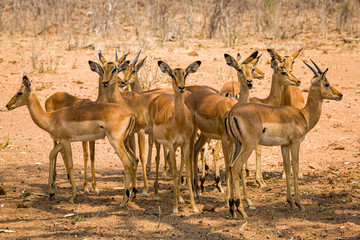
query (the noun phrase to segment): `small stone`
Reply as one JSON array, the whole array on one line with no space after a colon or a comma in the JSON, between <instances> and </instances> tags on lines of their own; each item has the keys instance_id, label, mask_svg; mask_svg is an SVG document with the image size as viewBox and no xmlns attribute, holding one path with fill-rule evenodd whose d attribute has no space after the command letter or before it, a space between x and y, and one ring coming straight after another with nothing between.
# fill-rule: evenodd
<instances>
[{"instance_id":1,"label":"small stone","mask_svg":"<svg viewBox=\"0 0 360 240\"><path fill-rule=\"evenodd\" d=\"M18 208L28 208L28 205L27 205L23 203L17 203L16 206Z\"/></svg>"}]
</instances>

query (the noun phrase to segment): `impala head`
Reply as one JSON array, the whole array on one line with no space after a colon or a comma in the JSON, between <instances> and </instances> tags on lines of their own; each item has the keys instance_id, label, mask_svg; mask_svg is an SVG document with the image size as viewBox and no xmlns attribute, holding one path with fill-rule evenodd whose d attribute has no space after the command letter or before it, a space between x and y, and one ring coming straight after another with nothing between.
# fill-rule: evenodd
<instances>
[{"instance_id":1,"label":"impala head","mask_svg":"<svg viewBox=\"0 0 360 240\"><path fill-rule=\"evenodd\" d=\"M185 81L187 76L191 73L195 73L201 65L201 61L197 61L191 64L184 70L180 68L177 68L173 70L170 68L168 64L162 61L158 61L159 68L160 68L162 72L167 74L171 77L172 81L172 85L175 92L181 93L181 94L185 92Z\"/></svg>"},{"instance_id":2,"label":"impala head","mask_svg":"<svg viewBox=\"0 0 360 240\"><path fill-rule=\"evenodd\" d=\"M295 60L299 55L303 49L304 48L302 48L297 51L291 56L285 56L283 57L278 54L275 50L271 49L268 49L272 52L271 53L269 52L273 59L276 56L277 59L282 59L280 60L285 61L285 67L288 71L292 72L293 68L293 63L294 65Z\"/></svg>"},{"instance_id":3,"label":"impala head","mask_svg":"<svg viewBox=\"0 0 360 240\"><path fill-rule=\"evenodd\" d=\"M323 71L319 68L317 64L316 64L310 59L312 63L313 63L317 70L314 70L309 64L304 61L303 60L304 64L310 68L314 74L314 76L312 80L311 81L311 89L315 89L319 90L323 99L326 99L339 101L342 99L343 95L338 90L333 87L327 79L326 76L328 69L328 68L324 71Z\"/></svg>"},{"instance_id":4,"label":"impala head","mask_svg":"<svg viewBox=\"0 0 360 240\"><path fill-rule=\"evenodd\" d=\"M126 57L127 57L128 53L123 55L121 58L116 61L112 62L107 62L101 52L99 54L99 59L103 66L103 70L102 72L103 76L102 83L103 87L107 87L116 83L117 81L117 74L122 71L124 71L127 67L129 63L129 61L125 61Z\"/></svg>"},{"instance_id":5,"label":"impala head","mask_svg":"<svg viewBox=\"0 0 360 240\"><path fill-rule=\"evenodd\" d=\"M12 110L18 107L20 107L28 104L28 99L31 92L31 84L27 76L25 75L22 80L22 84L18 91L16 93L11 99L6 106L6 107L8 110Z\"/></svg>"},{"instance_id":6,"label":"impala head","mask_svg":"<svg viewBox=\"0 0 360 240\"><path fill-rule=\"evenodd\" d=\"M138 62L138 59L141 52L141 50L140 50L134 61L128 66L124 72L124 77L122 81L121 82L121 87L123 87L129 84L133 84L136 80L137 78L137 74L141 67L144 66L145 61L147 57L146 57Z\"/></svg>"},{"instance_id":7,"label":"impala head","mask_svg":"<svg viewBox=\"0 0 360 240\"><path fill-rule=\"evenodd\" d=\"M255 77L254 72L257 72L257 78L262 78L264 77L264 73L257 69L256 66L258 64L260 56L262 55L258 56L258 51L256 51L253 53L241 63L240 62L241 57L239 53L238 53L236 61L231 55L227 54L224 54L225 59L227 64L232 67L233 67L237 70L241 85L250 89L253 87L252 79Z\"/></svg>"},{"instance_id":8,"label":"impala head","mask_svg":"<svg viewBox=\"0 0 360 240\"><path fill-rule=\"evenodd\" d=\"M271 67L274 71L274 73L273 73L281 83L281 85L290 85L299 86L301 85L301 81L296 78L291 72L291 70L286 68L286 60L281 58L276 52L271 49L267 49L267 50L272 58L271 61Z\"/></svg>"}]
</instances>

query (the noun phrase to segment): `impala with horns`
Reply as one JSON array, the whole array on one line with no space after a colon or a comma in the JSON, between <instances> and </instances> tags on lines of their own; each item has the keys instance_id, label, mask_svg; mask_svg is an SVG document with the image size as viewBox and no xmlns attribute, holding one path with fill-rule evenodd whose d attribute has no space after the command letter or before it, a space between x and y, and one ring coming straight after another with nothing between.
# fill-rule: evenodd
<instances>
[{"instance_id":1,"label":"impala with horns","mask_svg":"<svg viewBox=\"0 0 360 240\"><path fill-rule=\"evenodd\" d=\"M242 170L244 164L248 159L250 155L259 144L269 146L281 146L283 160L286 176L287 201L294 210L296 206L303 212L305 209L300 200L298 179L299 165L299 154L300 144L304 139L306 135L318 122L320 118L323 100L326 99L340 101L343 95L330 84L326 77L328 69L323 72L315 65L318 70L316 71L309 65L304 62L313 72L315 75L311 81L308 98L305 107L301 109L289 106L275 107L251 103L237 106L232 109L225 121L229 135L235 141L241 144L240 152L236 152L230 164L232 184L232 195L230 201L230 211L233 217L236 218L236 210L241 214L243 218L247 218L240 196L239 175ZM295 205L292 199L290 185L290 165L292 163L295 197ZM290 162L290 152L292 160Z\"/></svg>"},{"instance_id":2,"label":"impala with horns","mask_svg":"<svg viewBox=\"0 0 360 240\"><path fill-rule=\"evenodd\" d=\"M138 135L139 155L140 160L142 165L142 172L144 184L143 193L145 197L148 193L148 187L149 189L147 178L145 162L145 132L144 128L148 125L149 114L148 110L151 100L163 93L169 93L172 89L157 89L138 93L134 92L131 92L124 96L122 94L118 86L120 83L120 78L118 78L116 74L112 74L112 68L110 67L107 68L108 63L105 63L104 72L103 86L106 90L107 101L110 103L117 103L124 107L130 109L136 115L135 122L135 131ZM134 153L136 149L135 144L135 139L132 135L129 140L130 146ZM137 170L138 163L136 163L136 168Z\"/></svg>"},{"instance_id":3,"label":"impala with horns","mask_svg":"<svg viewBox=\"0 0 360 240\"><path fill-rule=\"evenodd\" d=\"M195 133L198 128L201 132L201 135L195 145L195 152L193 169L194 177L194 190L195 196L199 196L198 185L197 160L199 151L208 139L214 139L221 140L225 162L227 189L226 199L228 200L230 196L229 187L228 165L229 161L230 145L229 141L223 120L224 115L239 101L239 103L246 103L249 95L249 91L253 86L252 81L254 68L257 64L259 60L258 52L257 51L253 53L241 63L239 63L231 56L227 54L224 55L227 64L235 68L238 74L238 80L241 85L241 96L239 100L232 98L224 97L209 89L203 88L196 91L186 98L186 104L190 111L194 119L195 127ZM216 178L217 187L221 190L221 185L220 178L218 175ZM205 179L201 179L202 183Z\"/></svg>"},{"instance_id":4,"label":"impala with horns","mask_svg":"<svg viewBox=\"0 0 360 240\"><path fill-rule=\"evenodd\" d=\"M47 112L55 111L63 107L74 107L94 103L103 103L107 102L105 90L102 86L103 74L104 72L101 66L97 63L89 61L90 69L95 72L99 74L98 83L99 83L98 90L98 95L96 101L94 102L88 99L79 98L70 94L66 92L57 92L49 97L45 102L45 108ZM90 154L92 174L92 186L95 193L99 193L96 182L95 173L95 163L94 165L95 157L95 142L93 141L87 142L82 142L84 161L84 191L89 193L89 188L87 180L87 168L89 156L89 148L90 150ZM127 62L124 62L127 56L125 53L119 60L117 57L117 52L116 54L116 64L127 64ZM99 60L102 55L101 50L99 54ZM55 156L55 167L56 163L57 156ZM58 143L54 142L54 146Z\"/></svg>"},{"instance_id":5,"label":"impala with horns","mask_svg":"<svg viewBox=\"0 0 360 240\"><path fill-rule=\"evenodd\" d=\"M49 167L49 179L48 183L50 196L54 196L55 192L55 156L61 151L72 188L72 195L69 202L73 203L77 193L74 176L71 142L78 141L94 141L102 138L107 137L110 143L123 163L125 171L125 188L123 201L121 206L125 206L130 198L134 195L130 187L131 182L133 187L135 183L135 177L134 168L136 159L131 150L127 147L126 142L133 131L135 123L135 117L133 113L125 108L116 104L103 104L105 103L81 105L76 107L65 107L52 112L45 112L41 106L37 96L31 91L31 84L27 76L23 76L22 85L6 106L9 111L22 106L27 106L34 123L43 130L47 131L56 143L49 155L50 162Z\"/></svg>"},{"instance_id":6,"label":"impala with horns","mask_svg":"<svg viewBox=\"0 0 360 240\"><path fill-rule=\"evenodd\" d=\"M266 98L262 99L255 97L250 98L248 102L278 107L281 103L281 95L282 87L287 85L300 86L301 82L292 74L291 70L287 69L286 60L279 58L275 51L271 49L267 49L267 50L271 57L271 67L273 70L271 85L270 93ZM261 146L256 147L256 181L260 187L265 187L266 185L263 179L261 172Z\"/></svg>"}]
</instances>

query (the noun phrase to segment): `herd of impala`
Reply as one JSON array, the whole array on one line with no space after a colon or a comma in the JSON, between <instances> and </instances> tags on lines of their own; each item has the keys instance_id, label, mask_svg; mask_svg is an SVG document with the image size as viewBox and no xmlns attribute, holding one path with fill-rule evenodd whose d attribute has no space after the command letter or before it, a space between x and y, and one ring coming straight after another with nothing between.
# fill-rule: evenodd
<instances>
[{"instance_id":1,"label":"herd of impala","mask_svg":"<svg viewBox=\"0 0 360 240\"><path fill-rule=\"evenodd\" d=\"M261 56L257 51L241 62L240 54L235 58L228 54L224 55L226 64L236 70L239 82L230 81L224 84L220 91L205 85L186 86L187 75L194 73L199 69L201 62L197 61L191 64L185 69L178 68L172 69L166 62L158 61L159 70L171 77L172 88L157 89L143 91L139 83L138 72L145 63L145 59L139 60L140 51L133 62L126 61L128 53L118 59L117 52L115 62L107 62L100 50L99 59L101 64L89 61L90 69L99 74L98 98L95 102L73 96L65 92L56 92L44 102L46 111L42 108L36 95L32 91L30 82L27 76L23 76L22 85L6 106L9 111L21 106L27 106L33 120L39 127L48 132L54 141L54 146L50 153L49 176L48 185L51 198L55 193L56 165L57 154L61 153L72 188L71 202L73 203L77 193L74 177L71 142L82 141L85 167L84 185L85 191L89 191L87 179L87 164L90 152L93 190L98 193L95 176L94 158L95 154L95 140L106 137L123 163L125 168L123 206L135 198L137 191L136 187L138 160L142 163L143 187L143 195L147 195L149 190L147 175L151 167L152 144L156 145L156 174L154 186L154 199L158 200L160 147L163 144L165 157L170 168L174 185L174 201L173 212L178 214L178 203L184 202L180 189L184 166L191 204L194 212L199 212L194 201L201 193L198 183L198 156L206 143L213 139L218 141L214 150L215 179L217 188L222 192L218 163L218 153L222 147L225 164L226 190L226 202L233 218L239 212L243 218L247 218L242 202L240 190L240 182L243 188L243 196L248 205L252 205L247 193L246 176L248 172L247 161L251 153L256 149L256 180L261 187L266 186L261 173L261 145L270 146L281 146L287 190L287 200L293 209L297 207L304 212L300 199L298 183L299 173L299 148L307 133L316 125L320 118L323 99L341 100L343 95L332 86L326 77L328 69L323 71L311 60L315 68L304 62L315 75L312 79L306 104L298 87L301 83L292 73L294 61L300 53L301 49L290 56L283 57L271 49L267 49L271 57L272 78L271 89L268 97L262 99L254 97L249 98L249 91L253 86L253 79L260 79L264 77L264 73L256 67ZM290 165L293 169L295 204L292 198L290 186ZM203 157L202 175L200 179L202 190L208 168ZM175 152L179 146L181 150L181 161L179 174L177 168ZM147 162L145 166L145 134L148 135L149 152ZM134 133L137 133L139 158L135 154L136 146ZM124 72L123 80L118 76L118 72ZM121 90L130 85L130 91Z\"/></svg>"}]
</instances>

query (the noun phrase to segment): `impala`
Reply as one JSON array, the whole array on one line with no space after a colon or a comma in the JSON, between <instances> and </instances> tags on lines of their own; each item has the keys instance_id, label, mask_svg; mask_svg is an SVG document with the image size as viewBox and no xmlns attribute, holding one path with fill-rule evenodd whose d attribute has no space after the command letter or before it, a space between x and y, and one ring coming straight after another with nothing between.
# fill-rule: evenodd
<instances>
[{"instance_id":1,"label":"impala","mask_svg":"<svg viewBox=\"0 0 360 240\"><path fill-rule=\"evenodd\" d=\"M57 92L49 97L45 102L45 108L47 112L55 111L63 107L74 107L94 103L103 103L107 102L105 90L102 86L102 81L104 72L102 68L99 64L95 62L89 61L90 69L95 72L99 74L99 78L98 83L99 83L98 90L98 96L96 101L94 102L88 99L79 98L70 94L66 92ZM94 163L95 157L95 142L93 141L87 142L83 141L82 143L84 160L84 191L89 193L89 189L87 179L87 167L89 156L89 147L90 149L90 154L92 174L92 186L94 190L98 195L99 191L96 183L95 172L95 167ZM124 54L120 59L116 59L116 65L124 64L125 68L128 62L124 62L126 58L127 54ZM101 50L99 54L99 60L102 55ZM56 157L55 155L55 167L56 165ZM54 146L58 143L54 142ZM56 171L54 174L56 175Z\"/></svg>"},{"instance_id":2,"label":"impala","mask_svg":"<svg viewBox=\"0 0 360 240\"><path fill-rule=\"evenodd\" d=\"M171 69L168 64L160 60L158 64L162 72L168 74L172 80L173 94L163 94L154 99L149 106L149 110L150 120L149 124L152 130L152 134L157 145L157 149L159 148L159 144L169 147L171 172L174 184L174 205L173 212L178 214L178 201L183 202L178 185L177 168L175 156L175 151L179 146L181 149L181 156L185 163L186 175L187 179L191 179L191 163L193 155L193 151L194 133L194 125L192 116L189 110L184 103L184 95L186 86L185 81L188 75L197 71L201 64L201 62L197 61L191 64L184 70L180 68ZM195 202L192 187L192 181L188 181L191 203L194 212L198 212ZM158 158L156 158L156 163L155 198L158 199Z\"/></svg>"},{"instance_id":3,"label":"impala","mask_svg":"<svg viewBox=\"0 0 360 240\"><path fill-rule=\"evenodd\" d=\"M240 91L241 85L239 81L228 81L223 84L218 94L225 97L234 97L238 100L240 97ZM213 150L213 157L215 169L215 177L216 185L219 191L224 192L221 186L219 169L218 164L219 154L221 146L221 142L218 140ZM205 161L204 154L204 147L202 149L201 155L202 165L202 175L200 178L202 191L204 191L205 176L207 176L209 167L207 165ZM254 79L263 79L265 74L259 68L255 66L252 74ZM237 64L240 65L241 56L238 52L236 59ZM258 59L254 59L251 63L253 66Z\"/></svg>"},{"instance_id":4,"label":"impala","mask_svg":"<svg viewBox=\"0 0 360 240\"><path fill-rule=\"evenodd\" d=\"M72 195L69 202L73 203L77 193L74 178L71 142L76 141L94 141L106 136L124 165L125 173L125 188L123 201L121 207L126 205L133 191L130 187L130 180L134 189L135 180L134 167L136 159L130 149L128 149L125 143L130 135L132 134L135 122L135 118L134 114L121 106L114 104L92 104L82 105L75 107L67 107L51 112L45 112L41 106L37 97L31 90L31 84L27 76L23 76L22 85L6 106L9 111L22 106L27 106L31 116L36 125L49 133L53 140L57 142L50 153L49 175L49 179L48 183L50 196L54 196L55 192L55 183L54 179L55 169L55 157L59 151L63 151L63 158L72 188Z\"/></svg>"},{"instance_id":5,"label":"impala","mask_svg":"<svg viewBox=\"0 0 360 240\"><path fill-rule=\"evenodd\" d=\"M318 70L317 72L309 65L304 62L313 72L315 76L312 79L307 102L304 108L300 109L290 106L274 107L251 103L242 105L235 106L230 112L227 119L225 121L229 134L233 140L241 143L241 148L236 158L232 159L230 166L232 183L231 198L229 202L231 215L236 218L236 210L241 214L243 218L247 218L240 196L239 175L244 164L248 159L250 155L257 145L276 146L281 146L283 161L286 174L287 196L287 201L294 210L297 206L301 211L305 210L300 200L298 181L299 161L299 152L300 144L304 139L306 134L316 125L320 118L323 99L335 100L340 101L343 95L332 86L326 77L328 69L323 72L316 66ZM295 204L293 203L290 186L290 178L289 174L290 170L290 153L291 151L295 198Z\"/></svg>"},{"instance_id":6,"label":"impala","mask_svg":"<svg viewBox=\"0 0 360 240\"><path fill-rule=\"evenodd\" d=\"M198 185L197 160L199 151L208 139L214 139L221 140L224 157L225 161L227 189L226 199L228 200L230 196L229 187L230 186L228 174L229 173L228 168L230 148L229 141L223 120L224 115L239 101L233 98L224 97L209 89L201 88L193 93L188 97L186 99L186 104L190 111L194 119L195 127L195 133L198 128L201 132L200 139L195 146L194 167L193 171L194 175L194 190L195 196L199 196ZM249 91L252 87L252 73L259 60L258 53L257 51L252 54L240 64L232 57L226 53L224 56L228 65L234 67L237 71L238 75L238 79L241 85L241 95L239 102L246 103L249 95ZM216 180L218 188L221 189L219 176Z\"/></svg>"},{"instance_id":7,"label":"impala","mask_svg":"<svg viewBox=\"0 0 360 240\"><path fill-rule=\"evenodd\" d=\"M268 96L264 99L260 99L255 97L249 99L249 103L255 103L272 106L280 106L281 102L281 95L282 87L288 85L298 86L302 83L291 73L291 69L288 69L286 60L280 58L278 54L272 49L267 49L267 50L272 58L271 63L271 67L273 71L271 86L270 92ZM256 181L261 188L267 186L263 179L261 172L261 146L259 145L256 149Z\"/></svg>"},{"instance_id":8,"label":"impala","mask_svg":"<svg viewBox=\"0 0 360 240\"><path fill-rule=\"evenodd\" d=\"M104 67L104 76L103 80L102 85L106 90L107 101L110 103L117 103L132 110L136 117L135 132L139 133L138 134L139 146L140 160L142 164L142 171L144 182L143 194L145 197L148 193L148 185L145 164L145 133L144 129L148 124L149 114L148 110L151 100L161 94L170 92L170 89L157 89L138 93L134 92L131 92L123 96L119 89L118 85L121 85L120 80L115 73L112 73L114 67L116 66L110 64L110 65L106 63ZM130 143L132 143L131 148L135 150L134 142L134 138L132 136L130 139ZM135 65L138 59L139 54L133 62L129 65L130 67ZM138 165L136 164L136 170Z\"/></svg>"}]
</instances>

